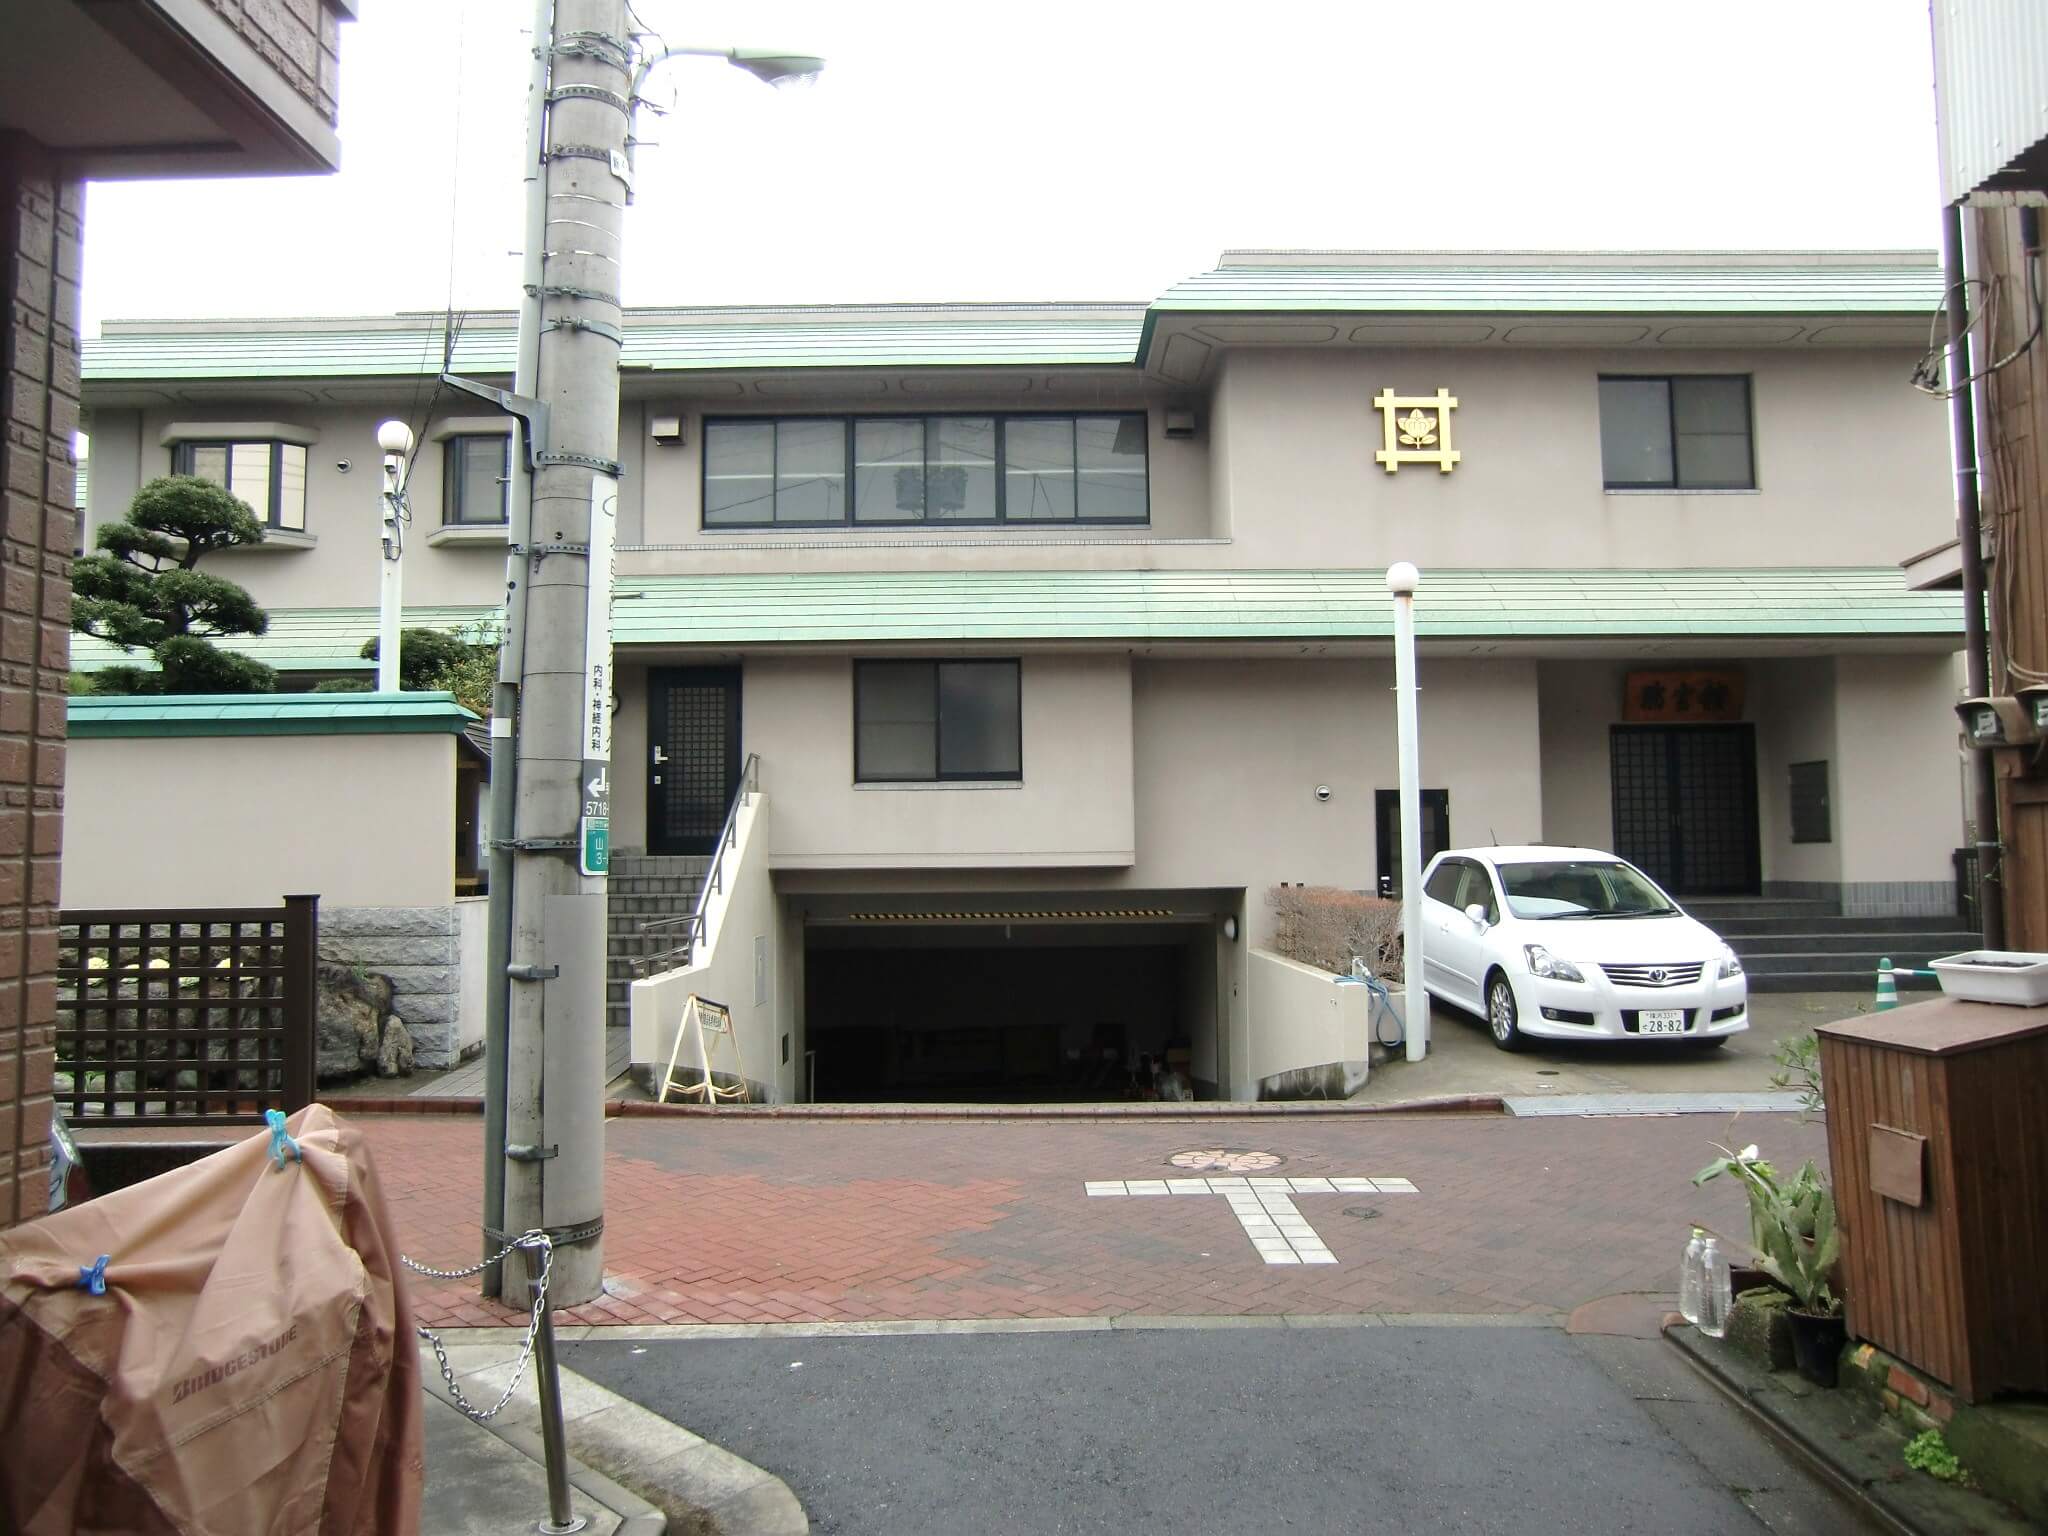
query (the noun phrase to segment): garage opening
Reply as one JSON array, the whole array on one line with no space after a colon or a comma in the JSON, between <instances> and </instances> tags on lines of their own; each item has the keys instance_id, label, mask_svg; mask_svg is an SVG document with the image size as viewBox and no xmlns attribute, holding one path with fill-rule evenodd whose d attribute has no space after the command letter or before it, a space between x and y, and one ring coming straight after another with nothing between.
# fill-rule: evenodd
<instances>
[{"instance_id":1,"label":"garage opening","mask_svg":"<svg viewBox=\"0 0 2048 1536\"><path fill-rule=\"evenodd\" d=\"M1167 1100L1215 1095L1215 947L1208 924L936 925L932 927L812 928L806 934L805 1025L817 1101L1052 1102Z\"/></svg>"}]
</instances>

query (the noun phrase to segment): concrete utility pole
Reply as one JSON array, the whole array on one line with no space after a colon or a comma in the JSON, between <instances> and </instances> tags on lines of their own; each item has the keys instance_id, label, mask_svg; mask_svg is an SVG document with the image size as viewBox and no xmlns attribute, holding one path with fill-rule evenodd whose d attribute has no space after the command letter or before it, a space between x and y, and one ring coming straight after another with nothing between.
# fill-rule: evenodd
<instances>
[{"instance_id":1,"label":"concrete utility pole","mask_svg":"<svg viewBox=\"0 0 2048 1536\"><path fill-rule=\"evenodd\" d=\"M529 110L546 112L539 171L545 210L537 230L529 217L520 361L534 360L530 393L547 407L545 440L533 445L530 496L508 565L521 622L508 626L504 668L516 682L516 733L493 741L517 774L514 813L492 833L511 842L504 1076L503 1232L548 1228L556 1243L551 1298L563 1306L594 1299L602 1285L605 938L611 683L609 606L618 473L620 286L632 57L625 0L542 0L535 25L545 84Z\"/></svg>"},{"instance_id":2,"label":"concrete utility pole","mask_svg":"<svg viewBox=\"0 0 2048 1536\"><path fill-rule=\"evenodd\" d=\"M815 56L751 49L683 47L637 56L624 0L536 0L528 93L524 259L514 388L509 392L444 373L442 378L515 416L508 515L507 601L493 709L483 1222L487 1262L509 1237L544 1227L556 1245L550 1298L564 1306L594 1299L602 1285L606 915L612 674L610 608L617 496L623 206L630 200L632 114L649 71L669 58L716 56L773 86L806 82L824 66ZM495 1264L483 1276L486 1296L507 1290Z\"/></svg>"}]
</instances>

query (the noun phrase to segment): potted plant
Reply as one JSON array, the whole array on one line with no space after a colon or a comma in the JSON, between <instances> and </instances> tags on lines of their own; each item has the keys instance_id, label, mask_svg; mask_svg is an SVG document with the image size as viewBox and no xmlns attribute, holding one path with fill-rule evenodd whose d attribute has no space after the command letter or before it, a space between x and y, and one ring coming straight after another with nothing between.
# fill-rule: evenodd
<instances>
[{"instance_id":1,"label":"potted plant","mask_svg":"<svg viewBox=\"0 0 2048 1536\"><path fill-rule=\"evenodd\" d=\"M1753 1144L1736 1153L1720 1147L1723 1154L1694 1177L1695 1185L1725 1174L1741 1180L1748 1198L1752 1240L1762 1270L1791 1294L1792 1304L1787 1310L1799 1374L1821 1386L1834 1387L1847 1326L1829 1283L1841 1246L1832 1191L1810 1159L1793 1178L1783 1179Z\"/></svg>"}]
</instances>

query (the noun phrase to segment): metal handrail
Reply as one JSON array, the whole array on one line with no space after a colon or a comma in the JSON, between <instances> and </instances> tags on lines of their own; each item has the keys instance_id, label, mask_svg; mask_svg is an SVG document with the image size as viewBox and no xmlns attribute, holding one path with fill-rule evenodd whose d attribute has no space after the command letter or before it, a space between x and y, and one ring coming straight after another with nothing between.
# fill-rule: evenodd
<instances>
[{"instance_id":1,"label":"metal handrail","mask_svg":"<svg viewBox=\"0 0 2048 1536\"><path fill-rule=\"evenodd\" d=\"M643 978L657 965L681 954L683 967L694 964L696 948L707 936L707 907L711 894L723 891L723 863L726 851L736 843L738 815L758 790L760 754L751 752L746 758L715 847L712 866L701 888L693 911L686 917L655 919L641 923L641 934L682 926L685 930L682 942L654 955L639 957L635 965Z\"/></svg>"}]
</instances>

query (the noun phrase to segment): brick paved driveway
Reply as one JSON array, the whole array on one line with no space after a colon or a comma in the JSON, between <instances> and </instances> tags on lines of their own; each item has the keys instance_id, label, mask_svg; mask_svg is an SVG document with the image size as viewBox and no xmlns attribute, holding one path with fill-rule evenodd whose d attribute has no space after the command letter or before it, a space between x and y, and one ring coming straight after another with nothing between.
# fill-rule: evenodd
<instances>
[{"instance_id":1,"label":"brick paved driveway","mask_svg":"<svg viewBox=\"0 0 2048 1536\"><path fill-rule=\"evenodd\" d=\"M632 1118L608 1122L607 1297L561 1315L564 1323L712 1323L1155 1314L1560 1313L1613 1293L1671 1290L1688 1218L1736 1235L1745 1229L1738 1192L1722 1183L1695 1190L1688 1181L1728 1133L1759 1142L1781 1161L1825 1156L1823 1126L1788 1115L1750 1115L1732 1129L1716 1116L1623 1119L1521 1119L1481 1116L1085 1121L759 1122ZM1293 1198L1338 1262L1274 1267L1262 1261L1224 1197L1090 1198L1085 1181L1184 1177L1168 1160L1176 1151L1217 1146L1270 1150L1285 1160L1270 1176L1399 1176L1415 1182L1417 1194L1305 1193ZM478 1247L481 1120L440 1116L367 1119L407 1253L437 1267L473 1261ZM422 1321L444 1324L508 1323L516 1315L480 1300L465 1282L416 1289Z\"/></svg>"}]
</instances>

